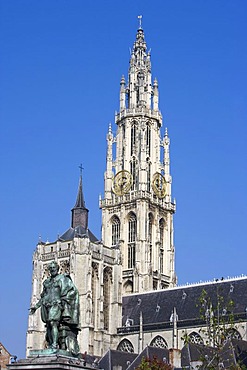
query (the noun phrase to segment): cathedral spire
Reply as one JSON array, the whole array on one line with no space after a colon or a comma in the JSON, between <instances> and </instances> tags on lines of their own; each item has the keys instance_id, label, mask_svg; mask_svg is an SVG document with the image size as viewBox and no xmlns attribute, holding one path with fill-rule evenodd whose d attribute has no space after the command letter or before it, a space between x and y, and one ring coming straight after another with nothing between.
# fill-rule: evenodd
<instances>
[{"instance_id":1,"label":"cathedral spire","mask_svg":"<svg viewBox=\"0 0 247 370\"><path fill-rule=\"evenodd\" d=\"M71 211L72 211L72 220L71 224L72 228L74 228L78 226L82 226L86 230L88 226L88 210L85 206L85 202L83 193L82 176L82 172L83 168L82 165L79 166L80 170L80 176L78 190L77 196L76 200L75 205Z\"/></svg>"},{"instance_id":2,"label":"cathedral spire","mask_svg":"<svg viewBox=\"0 0 247 370\"><path fill-rule=\"evenodd\" d=\"M130 59L130 65L128 75L128 81L125 91L124 88L124 81L123 77L121 81L120 100L120 112L124 107L124 92L126 92L127 100L127 105L129 109L142 108L152 109L152 97L154 93L152 84L151 69L150 53L147 49L144 33L142 26L142 16L138 16L139 22L140 22L139 26L133 46ZM158 93L157 89L158 87L157 85L153 88L155 89L156 101L157 102L157 97ZM156 110L158 104L156 103Z\"/></svg>"}]
</instances>

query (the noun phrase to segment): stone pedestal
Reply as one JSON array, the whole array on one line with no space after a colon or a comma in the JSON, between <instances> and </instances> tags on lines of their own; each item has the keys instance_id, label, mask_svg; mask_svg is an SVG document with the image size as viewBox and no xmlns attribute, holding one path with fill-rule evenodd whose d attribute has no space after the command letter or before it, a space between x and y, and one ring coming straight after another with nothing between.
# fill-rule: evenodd
<instances>
[{"instance_id":1,"label":"stone pedestal","mask_svg":"<svg viewBox=\"0 0 247 370\"><path fill-rule=\"evenodd\" d=\"M64 369L69 370L82 369L86 369L91 370L96 368L91 365L87 364L85 360L74 357L67 352L62 350L52 350L48 350L32 351L30 355L27 359L21 359L14 363L7 365L9 370L51 370Z\"/></svg>"}]
</instances>

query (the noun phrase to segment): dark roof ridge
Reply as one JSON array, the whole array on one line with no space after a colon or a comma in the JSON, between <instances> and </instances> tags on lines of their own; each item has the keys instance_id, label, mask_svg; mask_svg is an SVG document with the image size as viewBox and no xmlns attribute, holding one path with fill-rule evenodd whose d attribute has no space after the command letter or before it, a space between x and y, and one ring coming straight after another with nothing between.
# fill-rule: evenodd
<instances>
[{"instance_id":1,"label":"dark roof ridge","mask_svg":"<svg viewBox=\"0 0 247 370\"><path fill-rule=\"evenodd\" d=\"M138 295L136 296L141 295L153 293L168 291L176 290L180 289L184 289L193 287L198 286L210 285L224 283L229 282L242 280L246 280L247 279L247 275L243 275L236 277L228 277L221 280L222 279L215 279L211 281L200 282L196 283L190 283L183 285L178 285L178 286L165 289L150 290L148 291L136 293L132 293L127 295L123 295L123 297L127 297L131 295L131 296Z\"/></svg>"}]
</instances>

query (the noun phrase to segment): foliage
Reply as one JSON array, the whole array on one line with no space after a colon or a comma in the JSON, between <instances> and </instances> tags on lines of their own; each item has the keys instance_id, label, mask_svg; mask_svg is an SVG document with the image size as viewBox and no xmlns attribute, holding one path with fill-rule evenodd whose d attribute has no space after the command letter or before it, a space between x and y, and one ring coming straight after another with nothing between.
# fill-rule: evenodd
<instances>
[{"instance_id":1,"label":"foliage","mask_svg":"<svg viewBox=\"0 0 247 370\"><path fill-rule=\"evenodd\" d=\"M215 369L220 367L220 359L219 354L227 339L232 338L237 333L235 325L234 314L234 303L232 299L225 299L221 293L219 287L216 287L216 295L213 300L205 289L203 289L201 295L198 300L197 306L199 309L199 317L204 326L198 331L203 337L205 345L201 347L201 354L200 359L201 363L198 367L198 369L216 370ZM216 352L212 357L207 355L205 351L206 346L210 346L216 348ZM186 332L182 339L185 344L191 343L191 338ZM232 370L240 369L244 369L243 365L235 366L231 367L228 368Z\"/></svg>"},{"instance_id":2,"label":"foliage","mask_svg":"<svg viewBox=\"0 0 247 370\"><path fill-rule=\"evenodd\" d=\"M159 360L154 356L152 359L143 357L141 363L136 369L137 370L172 370L173 368L171 365L167 364L162 361Z\"/></svg>"},{"instance_id":3,"label":"foliage","mask_svg":"<svg viewBox=\"0 0 247 370\"><path fill-rule=\"evenodd\" d=\"M234 316L233 311L234 307L234 303L232 299L226 300L220 293L218 287L217 288L216 300L214 303L208 293L203 289L200 297L198 306L199 306L200 317L206 324L205 328L200 329L200 331L206 339L204 344L219 348L221 348L227 338L228 339L235 328Z\"/></svg>"}]
</instances>

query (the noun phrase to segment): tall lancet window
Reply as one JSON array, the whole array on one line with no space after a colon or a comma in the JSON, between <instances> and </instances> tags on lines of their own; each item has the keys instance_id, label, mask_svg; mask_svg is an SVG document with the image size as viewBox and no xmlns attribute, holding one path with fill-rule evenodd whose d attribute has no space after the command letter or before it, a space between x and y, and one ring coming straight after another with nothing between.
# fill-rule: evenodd
<instances>
[{"instance_id":1,"label":"tall lancet window","mask_svg":"<svg viewBox=\"0 0 247 370\"><path fill-rule=\"evenodd\" d=\"M147 158L147 191L149 191L150 193L151 189L151 164L148 160Z\"/></svg>"},{"instance_id":2,"label":"tall lancet window","mask_svg":"<svg viewBox=\"0 0 247 370\"><path fill-rule=\"evenodd\" d=\"M111 288L112 276L112 272L111 268L107 267L104 268L103 277L103 295L104 299L103 303L104 321L104 330L108 330L109 329L110 315L110 296Z\"/></svg>"},{"instance_id":3,"label":"tall lancet window","mask_svg":"<svg viewBox=\"0 0 247 370\"><path fill-rule=\"evenodd\" d=\"M134 157L130 163L130 172L132 176L133 181L132 185L131 190L136 190L137 188L137 181L136 166L137 166L136 164L136 160Z\"/></svg>"},{"instance_id":4,"label":"tall lancet window","mask_svg":"<svg viewBox=\"0 0 247 370\"><path fill-rule=\"evenodd\" d=\"M151 154L151 130L149 126L150 125L147 125L146 136L146 148L147 152L146 152L149 157Z\"/></svg>"},{"instance_id":5,"label":"tall lancet window","mask_svg":"<svg viewBox=\"0 0 247 370\"><path fill-rule=\"evenodd\" d=\"M163 218L161 220L160 218L159 225L160 243L160 247L163 248L164 242L164 234L165 222Z\"/></svg>"},{"instance_id":6,"label":"tall lancet window","mask_svg":"<svg viewBox=\"0 0 247 370\"><path fill-rule=\"evenodd\" d=\"M164 270L163 265L164 267L164 251L162 247L160 250L160 273L162 274Z\"/></svg>"},{"instance_id":7,"label":"tall lancet window","mask_svg":"<svg viewBox=\"0 0 247 370\"><path fill-rule=\"evenodd\" d=\"M135 121L131 127L131 157L134 153L135 154L136 143L137 127L137 126Z\"/></svg>"},{"instance_id":8,"label":"tall lancet window","mask_svg":"<svg viewBox=\"0 0 247 370\"><path fill-rule=\"evenodd\" d=\"M163 273L164 267L164 236L165 222L163 218L161 220L160 218L159 225L160 243L160 253L159 257L160 261L160 273Z\"/></svg>"},{"instance_id":9,"label":"tall lancet window","mask_svg":"<svg viewBox=\"0 0 247 370\"><path fill-rule=\"evenodd\" d=\"M128 268L133 268L135 265L135 246L137 230L137 223L136 216L134 213L130 213L128 220Z\"/></svg>"},{"instance_id":10,"label":"tall lancet window","mask_svg":"<svg viewBox=\"0 0 247 370\"><path fill-rule=\"evenodd\" d=\"M95 327L96 326L97 314L96 315L97 309L96 307L97 303L97 295L98 277L98 263L97 265L94 261L92 264L92 280L91 284L92 294L92 323Z\"/></svg>"},{"instance_id":11,"label":"tall lancet window","mask_svg":"<svg viewBox=\"0 0 247 370\"><path fill-rule=\"evenodd\" d=\"M152 261L152 240L153 224L153 217L151 213L148 216L148 235L149 251L149 260L151 264Z\"/></svg>"},{"instance_id":12,"label":"tall lancet window","mask_svg":"<svg viewBox=\"0 0 247 370\"><path fill-rule=\"evenodd\" d=\"M120 221L118 217L117 216L113 216L112 219L112 246L116 246L118 244L120 237Z\"/></svg>"}]
</instances>

